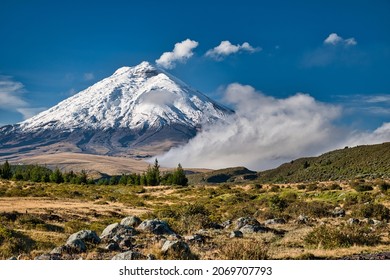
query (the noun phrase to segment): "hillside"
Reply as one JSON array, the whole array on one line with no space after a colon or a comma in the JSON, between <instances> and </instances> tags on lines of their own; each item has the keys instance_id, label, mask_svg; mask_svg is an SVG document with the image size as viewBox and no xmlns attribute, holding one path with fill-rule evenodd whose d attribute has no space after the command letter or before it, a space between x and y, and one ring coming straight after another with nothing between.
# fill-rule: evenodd
<instances>
[{"instance_id":1,"label":"hillside","mask_svg":"<svg viewBox=\"0 0 390 280\"><path fill-rule=\"evenodd\" d=\"M263 171L258 173L258 178L260 182L276 182L280 183L295 182L315 181L338 180L359 178L390 178L390 142L381 144L357 146L352 148L346 148L329 152L317 157L302 158L283 164L275 169Z\"/></svg>"},{"instance_id":2,"label":"hillside","mask_svg":"<svg viewBox=\"0 0 390 280\"><path fill-rule=\"evenodd\" d=\"M257 177L255 171L251 171L244 167L235 167L231 168L228 168L216 170L211 171L203 173L197 173L188 175L189 183L192 184L200 184L209 183L213 184L217 183L234 182L239 182L256 179Z\"/></svg>"}]
</instances>

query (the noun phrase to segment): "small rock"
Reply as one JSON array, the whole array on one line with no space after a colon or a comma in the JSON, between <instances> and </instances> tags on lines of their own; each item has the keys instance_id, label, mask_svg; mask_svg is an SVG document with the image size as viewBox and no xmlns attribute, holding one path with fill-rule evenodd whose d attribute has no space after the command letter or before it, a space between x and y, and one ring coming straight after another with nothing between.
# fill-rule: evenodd
<instances>
[{"instance_id":1,"label":"small rock","mask_svg":"<svg viewBox=\"0 0 390 280\"><path fill-rule=\"evenodd\" d=\"M237 230L238 231L233 231L231 232L229 237L232 238L241 238L243 237L243 233L242 232Z\"/></svg>"},{"instance_id":2,"label":"small rock","mask_svg":"<svg viewBox=\"0 0 390 280\"><path fill-rule=\"evenodd\" d=\"M309 220L310 219L306 216L301 214L297 219L297 223L300 224L307 224Z\"/></svg>"},{"instance_id":3,"label":"small rock","mask_svg":"<svg viewBox=\"0 0 390 280\"><path fill-rule=\"evenodd\" d=\"M193 234L195 235L185 236L184 238L187 242L194 243L204 243L206 238L204 238L206 237L200 234Z\"/></svg>"},{"instance_id":4,"label":"small rock","mask_svg":"<svg viewBox=\"0 0 390 280\"><path fill-rule=\"evenodd\" d=\"M231 227L229 226L233 223L232 222L231 220L228 220L224 221L221 225L225 228Z\"/></svg>"},{"instance_id":5,"label":"small rock","mask_svg":"<svg viewBox=\"0 0 390 280\"><path fill-rule=\"evenodd\" d=\"M113 242L112 242L108 244L105 248L110 251L116 251L120 249L119 245L117 244L119 243Z\"/></svg>"},{"instance_id":6,"label":"small rock","mask_svg":"<svg viewBox=\"0 0 390 280\"><path fill-rule=\"evenodd\" d=\"M221 225L217 223L213 222L209 224L208 227L209 228L218 230L223 229L224 229L224 226Z\"/></svg>"},{"instance_id":7,"label":"small rock","mask_svg":"<svg viewBox=\"0 0 390 280\"><path fill-rule=\"evenodd\" d=\"M69 236L69 237L66 243L67 244L77 239L84 241L82 242L87 242L91 243L98 244L102 241L100 239L97 235L96 232L89 230L82 230L80 231L75 233Z\"/></svg>"},{"instance_id":8,"label":"small rock","mask_svg":"<svg viewBox=\"0 0 390 280\"><path fill-rule=\"evenodd\" d=\"M376 226L381 224L381 221L369 218L366 218L362 221L368 224Z\"/></svg>"},{"instance_id":9,"label":"small rock","mask_svg":"<svg viewBox=\"0 0 390 280\"><path fill-rule=\"evenodd\" d=\"M335 209L330 213L335 217L344 217L345 215L345 210L343 208L339 207L335 207Z\"/></svg>"},{"instance_id":10,"label":"small rock","mask_svg":"<svg viewBox=\"0 0 390 280\"><path fill-rule=\"evenodd\" d=\"M265 233L269 231L269 229L260 225L250 225L248 224L240 228L240 231L243 233L247 233L245 234L252 233Z\"/></svg>"},{"instance_id":11,"label":"small rock","mask_svg":"<svg viewBox=\"0 0 390 280\"><path fill-rule=\"evenodd\" d=\"M238 218L235 222L235 230L239 230L243 227L247 225L257 226L261 226L261 224L253 217L240 217L242 218Z\"/></svg>"},{"instance_id":12,"label":"small rock","mask_svg":"<svg viewBox=\"0 0 390 280\"><path fill-rule=\"evenodd\" d=\"M161 220L155 219L151 220L146 220L141 223L137 228L140 230L148 231L159 235L166 234L170 235L174 234L174 233L167 223L167 222Z\"/></svg>"},{"instance_id":13,"label":"small rock","mask_svg":"<svg viewBox=\"0 0 390 280\"><path fill-rule=\"evenodd\" d=\"M16 260L18 259L14 256L7 259L8 260Z\"/></svg>"},{"instance_id":14,"label":"small rock","mask_svg":"<svg viewBox=\"0 0 390 280\"><path fill-rule=\"evenodd\" d=\"M127 249L132 247L134 242L136 241L132 238L128 236L124 238L120 241L119 246L122 249Z\"/></svg>"},{"instance_id":15,"label":"small rock","mask_svg":"<svg viewBox=\"0 0 390 280\"><path fill-rule=\"evenodd\" d=\"M55 248L49 253L52 254L60 254L58 255L66 254L70 254L72 252L72 248L68 245L62 245L60 246Z\"/></svg>"},{"instance_id":16,"label":"small rock","mask_svg":"<svg viewBox=\"0 0 390 280\"><path fill-rule=\"evenodd\" d=\"M287 222L282 218L276 218L272 219L269 219L265 221L265 225L274 224L284 224Z\"/></svg>"},{"instance_id":17,"label":"small rock","mask_svg":"<svg viewBox=\"0 0 390 280\"><path fill-rule=\"evenodd\" d=\"M360 223L359 219L353 218L351 218L347 220L347 222L349 225L358 224Z\"/></svg>"},{"instance_id":18,"label":"small rock","mask_svg":"<svg viewBox=\"0 0 390 280\"><path fill-rule=\"evenodd\" d=\"M141 220L139 217L135 216L129 216L124 218L123 218L120 223L120 224L125 226L136 227L140 225L142 221Z\"/></svg>"},{"instance_id":19,"label":"small rock","mask_svg":"<svg viewBox=\"0 0 390 280\"><path fill-rule=\"evenodd\" d=\"M113 260L146 260L147 258L147 257L138 252L134 251L129 251L121 253L120 253L116 255L111 259Z\"/></svg>"},{"instance_id":20,"label":"small rock","mask_svg":"<svg viewBox=\"0 0 390 280\"><path fill-rule=\"evenodd\" d=\"M61 260L61 256L58 254L43 254L41 255L36 257L34 260Z\"/></svg>"}]
</instances>

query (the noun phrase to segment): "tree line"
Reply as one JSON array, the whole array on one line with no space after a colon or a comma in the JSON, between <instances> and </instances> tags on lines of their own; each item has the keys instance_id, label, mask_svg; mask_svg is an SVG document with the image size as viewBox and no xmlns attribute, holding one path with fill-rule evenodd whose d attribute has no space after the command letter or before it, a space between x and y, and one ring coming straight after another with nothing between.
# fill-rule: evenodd
<instances>
[{"instance_id":1,"label":"tree line","mask_svg":"<svg viewBox=\"0 0 390 280\"><path fill-rule=\"evenodd\" d=\"M57 167L54 171L46 167L37 165L10 165L6 160L4 164L0 165L0 178L5 179L19 181L45 182L60 183L83 184L114 185L134 185L147 186L168 185L178 185L185 186L188 184L188 180L182 167L179 163L178 167L171 172L160 172L160 167L157 158L153 166L149 165L147 171L141 174L137 173L125 174L103 178L96 180L88 177L87 173L83 170L78 173L71 171L67 172L63 172Z\"/></svg>"}]
</instances>

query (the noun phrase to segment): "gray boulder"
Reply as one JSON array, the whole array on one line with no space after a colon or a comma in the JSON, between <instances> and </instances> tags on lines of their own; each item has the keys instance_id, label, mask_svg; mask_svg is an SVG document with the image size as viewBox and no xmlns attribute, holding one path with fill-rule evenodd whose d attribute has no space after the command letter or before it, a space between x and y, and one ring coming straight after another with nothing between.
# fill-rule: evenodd
<instances>
[{"instance_id":1,"label":"gray boulder","mask_svg":"<svg viewBox=\"0 0 390 280\"><path fill-rule=\"evenodd\" d=\"M84 242L98 244L102 241L101 240L97 234L96 233L96 232L89 230L82 230L80 231L75 233L69 236L68 240L67 240L66 244L70 244L72 242L77 239L81 240Z\"/></svg>"},{"instance_id":2,"label":"gray boulder","mask_svg":"<svg viewBox=\"0 0 390 280\"><path fill-rule=\"evenodd\" d=\"M112 240L116 242L120 242L122 240L126 237L133 236L137 234L136 230L132 227L124 225L122 225L118 223L115 223L110 225L105 228L100 236L101 239L106 240Z\"/></svg>"},{"instance_id":3,"label":"gray boulder","mask_svg":"<svg viewBox=\"0 0 390 280\"><path fill-rule=\"evenodd\" d=\"M60 246L55 248L49 253L52 254L56 254L60 255L64 254L68 254L72 253L72 248L68 245L62 245Z\"/></svg>"},{"instance_id":4,"label":"gray boulder","mask_svg":"<svg viewBox=\"0 0 390 280\"><path fill-rule=\"evenodd\" d=\"M243 233L241 231L235 230L237 231L233 231L231 232L229 237L232 238L241 238L243 237Z\"/></svg>"},{"instance_id":5,"label":"gray boulder","mask_svg":"<svg viewBox=\"0 0 390 280\"><path fill-rule=\"evenodd\" d=\"M239 230L243 227L247 225L256 226L261 226L261 224L253 217L241 217L236 220L234 224L235 224L235 230Z\"/></svg>"},{"instance_id":6,"label":"gray boulder","mask_svg":"<svg viewBox=\"0 0 390 280\"><path fill-rule=\"evenodd\" d=\"M120 253L116 255L111 259L113 260L146 260L147 258L147 257L138 252L134 251L129 251L121 253Z\"/></svg>"},{"instance_id":7,"label":"gray boulder","mask_svg":"<svg viewBox=\"0 0 390 280\"><path fill-rule=\"evenodd\" d=\"M174 241L168 240L167 239L161 249L161 252L165 254L171 254L181 259L187 259L191 257L191 253L190 248L186 242L179 240Z\"/></svg>"},{"instance_id":8,"label":"gray boulder","mask_svg":"<svg viewBox=\"0 0 390 280\"><path fill-rule=\"evenodd\" d=\"M80 239L73 239L69 241L64 245L66 246L70 249L68 250L74 253L79 253L86 252L87 250L86 244Z\"/></svg>"},{"instance_id":9,"label":"gray boulder","mask_svg":"<svg viewBox=\"0 0 390 280\"><path fill-rule=\"evenodd\" d=\"M38 255L35 259L34 257L34 260L61 260L61 256L58 254L43 254L39 256Z\"/></svg>"},{"instance_id":10,"label":"gray boulder","mask_svg":"<svg viewBox=\"0 0 390 280\"><path fill-rule=\"evenodd\" d=\"M265 233L269 231L270 230L266 227L259 225L254 225L248 224L240 228L240 231L243 233L249 234L250 233Z\"/></svg>"},{"instance_id":11,"label":"gray boulder","mask_svg":"<svg viewBox=\"0 0 390 280\"><path fill-rule=\"evenodd\" d=\"M152 219L154 220L146 220L141 223L137 228L137 229L154 233L154 234L161 235L166 234L171 235L175 234L174 232L165 221L160 220L156 219Z\"/></svg>"},{"instance_id":12,"label":"gray boulder","mask_svg":"<svg viewBox=\"0 0 390 280\"><path fill-rule=\"evenodd\" d=\"M129 216L124 218L123 218L120 223L120 224L125 226L136 227L140 225L142 221L141 220L139 217L135 216Z\"/></svg>"}]
</instances>

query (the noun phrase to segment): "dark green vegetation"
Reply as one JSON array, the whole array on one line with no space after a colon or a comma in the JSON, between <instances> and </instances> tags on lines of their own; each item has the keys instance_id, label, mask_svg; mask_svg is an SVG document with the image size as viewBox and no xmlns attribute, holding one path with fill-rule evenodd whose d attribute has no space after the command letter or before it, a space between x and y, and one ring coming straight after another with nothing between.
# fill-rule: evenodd
<instances>
[{"instance_id":1,"label":"dark green vegetation","mask_svg":"<svg viewBox=\"0 0 390 280\"><path fill-rule=\"evenodd\" d=\"M161 184L168 185L176 185L187 186L188 180L180 163L177 168L172 172L160 173L160 167L156 158L154 165L148 167L147 171L142 174L138 174L134 173L130 174L124 174L117 176L108 176L97 181L87 177L88 176L84 170L79 173L75 173L72 171L66 172L62 172L57 168L53 171L45 167L37 165L19 165L11 166L7 161L2 165L0 165L0 178L9 179L16 181L46 182L57 183L83 184L116 185L151 186L156 186Z\"/></svg>"},{"instance_id":2,"label":"dark green vegetation","mask_svg":"<svg viewBox=\"0 0 390 280\"><path fill-rule=\"evenodd\" d=\"M221 183L234 182L238 183L257 179L257 175L255 171L251 171L244 167L236 167L232 168L229 168L217 170L212 171L204 173L197 173L188 175L189 183L192 184L214 184Z\"/></svg>"},{"instance_id":3,"label":"dark green vegetation","mask_svg":"<svg viewBox=\"0 0 390 280\"><path fill-rule=\"evenodd\" d=\"M281 183L322 181L341 180L360 178L390 178L390 142L381 144L361 146L351 148L347 148L326 153L318 157L302 158L284 164L275 169L259 172L258 174L260 182L273 182Z\"/></svg>"},{"instance_id":4,"label":"dark green vegetation","mask_svg":"<svg viewBox=\"0 0 390 280\"><path fill-rule=\"evenodd\" d=\"M190 184L196 184L239 183L251 182L254 183L289 183L342 180L350 180L360 178L368 178L372 179L379 178L390 178L390 142L381 144L361 146L332 151L317 157L303 158L297 159L282 165L274 169L263 171L257 173L242 167L227 168L203 173L192 174L188 176ZM383 188L389 188L389 186L383 186Z\"/></svg>"}]
</instances>

